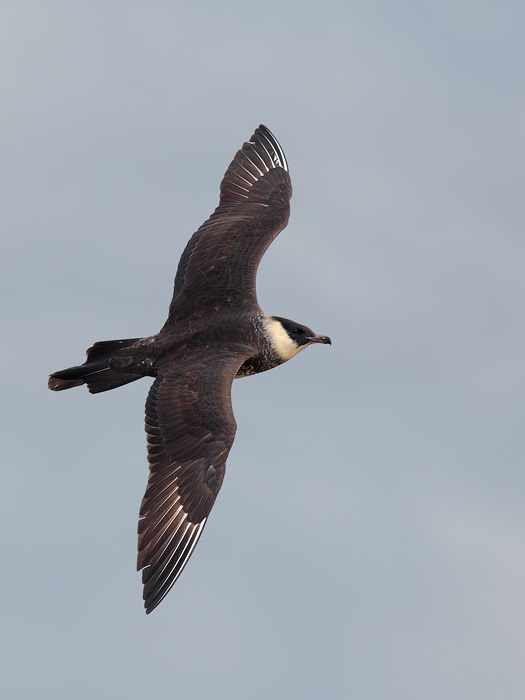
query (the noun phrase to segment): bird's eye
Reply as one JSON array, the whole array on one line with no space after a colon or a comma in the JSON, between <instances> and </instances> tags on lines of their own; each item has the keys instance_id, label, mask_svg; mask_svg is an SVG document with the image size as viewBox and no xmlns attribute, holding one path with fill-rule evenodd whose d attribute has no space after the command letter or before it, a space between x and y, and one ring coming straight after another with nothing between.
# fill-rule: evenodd
<instances>
[{"instance_id":1,"label":"bird's eye","mask_svg":"<svg viewBox=\"0 0 525 700\"><path fill-rule=\"evenodd\" d=\"M292 334L293 333L296 335L302 335L304 333L303 329L297 328L296 328L292 330Z\"/></svg>"}]
</instances>

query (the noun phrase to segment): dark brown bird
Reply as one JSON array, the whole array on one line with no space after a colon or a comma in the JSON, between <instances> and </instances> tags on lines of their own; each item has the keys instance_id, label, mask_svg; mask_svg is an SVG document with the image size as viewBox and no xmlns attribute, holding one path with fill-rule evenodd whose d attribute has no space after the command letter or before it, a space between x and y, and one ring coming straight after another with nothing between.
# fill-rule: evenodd
<instances>
[{"instance_id":1,"label":"dark brown bird","mask_svg":"<svg viewBox=\"0 0 525 700\"><path fill-rule=\"evenodd\" d=\"M150 475L140 511L138 531L138 570L142 569L146 613L151 612L168 593L185 566L199 538L224 479L226 460L235 436L236 426L231 404L232 379L265 371L281 364L312 343L331 344L330 339L286 318L266 315L258 306L255 283L258 265L266 249L288 222L292 190L286 159L280 145L270 131L262 124L236 154L221 183L219 206L190 239L179 262L168 318L159 334L149 337L97 342L88 350L85 364L51 374L48 387L56 391L86 384L91 394L106 391L147 376L156 377L147 397L145 418Z\"/></svg>"}]
</instances>

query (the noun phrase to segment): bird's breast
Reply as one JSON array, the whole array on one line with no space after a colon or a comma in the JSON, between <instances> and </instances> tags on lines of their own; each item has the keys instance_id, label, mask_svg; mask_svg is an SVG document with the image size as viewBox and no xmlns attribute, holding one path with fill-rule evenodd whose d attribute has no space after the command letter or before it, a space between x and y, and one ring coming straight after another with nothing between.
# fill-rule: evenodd
<instances>
[{"instance_id":1,"label":"bird's breast","mask_svg":"<svg viewBox=\"0 0 525 700\"><path fill-rule=\"evenodd\" d=\"M259 353L247 359L239 369L236 375L237 378L248 376L269 370L274 368L282 363L270 352L264 353Z\"/></svg>"}]
</instances>

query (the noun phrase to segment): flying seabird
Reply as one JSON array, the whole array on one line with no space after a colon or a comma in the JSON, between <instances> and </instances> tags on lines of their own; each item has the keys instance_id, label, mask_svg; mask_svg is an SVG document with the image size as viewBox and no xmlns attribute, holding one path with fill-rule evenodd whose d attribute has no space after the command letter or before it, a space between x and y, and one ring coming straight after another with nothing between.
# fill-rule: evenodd
<instances>
[{"instance_id":1,"label":"flying seabird","mask_svg":"<svg viewBox=\"0 0 525 700\"><path fill-rule=\"evenodd\" d=\"M192 235L180 259L167 320L159 333L150 337L97 342L87 350L87 360L81 365L52 373L48 385L51 390L59 391L86 384L91 393L105 392L146 376L155 378L146 400L145 423L150 474L139 514L137 570L142 570L144 606L148 614L162 601L180 575L196 545L223 482L226 460L237 430L231 403L232 380L269 370L287 361L313 343L331 344L330 337L315 334L310 328L285 318L265 314L258 305L256 293L256 272L265 250L288 222L292 189L285 153L272 133L262 124L234 158L221 183L219 205L207 221Z\"/></svg>"}]
</instances>

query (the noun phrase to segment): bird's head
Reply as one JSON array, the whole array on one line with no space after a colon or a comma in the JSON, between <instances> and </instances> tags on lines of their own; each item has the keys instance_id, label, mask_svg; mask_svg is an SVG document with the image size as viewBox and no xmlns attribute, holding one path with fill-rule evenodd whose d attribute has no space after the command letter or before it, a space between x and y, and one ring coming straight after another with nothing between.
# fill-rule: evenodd
<instances>
[{"instance_id":1,"label":"bird's head","mask_svg":"<svg viewBox=\"0 0 525 700\"><path fill-rule=\"evenodd\" d=\"M268 337L273 347L280 359L284 362L290 359L307 346L314 343L331 344L331 339L327 336L315 334L310 328L285 318L274 316L266 318L266 329Z\"/></svg>"}]
</instances>

